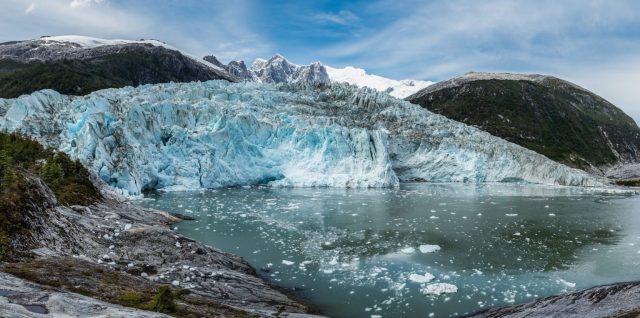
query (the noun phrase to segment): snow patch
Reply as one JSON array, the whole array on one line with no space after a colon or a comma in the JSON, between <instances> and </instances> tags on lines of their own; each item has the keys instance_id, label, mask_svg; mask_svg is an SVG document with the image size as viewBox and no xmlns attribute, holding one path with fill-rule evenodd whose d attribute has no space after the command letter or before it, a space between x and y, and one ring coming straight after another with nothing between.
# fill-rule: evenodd
<instances>
[{"instance_id":1,"label":"snow patch","mask_svg":"<svg viewBox=\"0 0 640 318\"><path fill-rule=\"evenodd\" d=\"M328 74L332 82L342 82L347 83L361 87L368 87L383 92L387 92L392 96L398 98L404 98L417 92L435 83L434 82L417 80L395 80L376 75L369 74L363 69L348 66L344 68L336 68L325 66Z\"/></svg>"},{"instance_id":2,"label":"snow patch","mask_svg":"<svg viewBox=\"0 0 640 318\"><path fill-rule=\"evenodd\" d=\"M147 40L134 40L112 39L104 39L92 37L76 35L63 35L61 36L54 36L42 37L37 40L45 43L45 45L49 45L57 43L70 43L75 44L82 48L94 48L102 46L120 45L129 44L150 44L152 45L166 48L170 50L178 51L182 54L199 63L220 71L227 72L218 66L203 60L191 54L158 40L151 39Z\"/></svg>"}]
</instances>

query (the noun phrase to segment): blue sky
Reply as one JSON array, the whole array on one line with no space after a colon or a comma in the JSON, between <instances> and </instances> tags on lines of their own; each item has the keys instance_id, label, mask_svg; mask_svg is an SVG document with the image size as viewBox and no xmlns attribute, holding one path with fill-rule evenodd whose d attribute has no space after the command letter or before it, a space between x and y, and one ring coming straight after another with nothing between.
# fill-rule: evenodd
<instances>
[{"instance_id":1,"label":"blue sky","mask_svg":"<svg viewBox=\"0 0 640 318\"><path fill-rule=\"evenodd\" d=\"M411 78L437 81L472 71L500 71L550 74L576 82L610 100L640 122L640 1L560 0L519 1L497 0L476 1L468 0L435 1L391 0L347 1L276 1L262 0L206 1L184 0L0 0L0 41L34 38L43 35L78 34L109 38L157 38L197 55L214 54L223 60L244 59L250 62L257 57L269 57L279 52L298 64L318 61L337 67L351 65L364 68L369 72L396 79Z\"/></svg>"}]
</instances>

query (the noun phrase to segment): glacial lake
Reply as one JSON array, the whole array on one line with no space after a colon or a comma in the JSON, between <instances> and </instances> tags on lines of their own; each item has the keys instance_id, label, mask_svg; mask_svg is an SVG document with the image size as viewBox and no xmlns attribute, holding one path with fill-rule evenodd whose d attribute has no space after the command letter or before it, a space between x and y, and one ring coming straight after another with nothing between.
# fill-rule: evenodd
<instances>
[{"instance_id":1,"label":"glacial lake","mask_svg":"<svg viewBox=\"0 0 640 318\"><path fill-rule=\"evenodd\" d=\"M196 220L177 223L177 232L245 258L263 277L280 286L295 290L297 295L320 309L323 314L334 317L444 317L464 315L492 307L525 302L546 296L603 284L640 279L640 197L626 193L594 189L514 184L404 184L397 189L274 188L266 187L236 188L190 192L160 192L148 194L140 203L144 206L191 216ZM438 287L453 288L458 288L456 293L432 294Z\"/></svg>"}]
</instances>

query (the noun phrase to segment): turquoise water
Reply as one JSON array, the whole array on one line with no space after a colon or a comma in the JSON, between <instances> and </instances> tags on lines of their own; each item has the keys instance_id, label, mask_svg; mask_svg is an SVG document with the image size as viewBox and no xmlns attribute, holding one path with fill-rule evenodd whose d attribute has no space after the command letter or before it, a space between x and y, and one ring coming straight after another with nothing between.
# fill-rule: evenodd
<instances>
[{"instance_id":1,"label":"turquoise water","mask_svg":"<svg viewBox=\"0 0 640 318\"><path fill-rule=\"evenodd\" d=\"M589 189L510 184L406 184L397 189L314 189L254 187L188 192L150 193L141 205L192 216L196 219L176 224L177 231L202 242L242 256L264 277L274 283L290 289L319 308L323 314L336 317L444 317L461 315L492 307L530 301L541 297L606 283L640 279L640 198L634 195ZM440 282L458 291L439 295L427 292ZM432 252L436 244L440 249Z\"/></svg>"}]
</instances>

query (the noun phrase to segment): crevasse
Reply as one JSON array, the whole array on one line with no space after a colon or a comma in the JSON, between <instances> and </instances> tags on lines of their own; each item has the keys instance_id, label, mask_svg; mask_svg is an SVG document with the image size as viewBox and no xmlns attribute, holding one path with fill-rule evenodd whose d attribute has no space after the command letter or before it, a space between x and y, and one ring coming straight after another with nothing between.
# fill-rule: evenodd
<instances>
[{"instance_id":1,"label":"crevasse","mask_svg":"<svg viewBox=\"0 0 640 318\"><path fill-rule=\"evenodd\" d=\"M187 189L264 184L301 187L395 187L402 181L417 180L435 182L497 182L518 180L536 183L566 185L601 185L600 181L582 171L559 164L543 156L469 126L432 113L420 107L375 91L342 84L327 85L235 83L210 81L190 83L173 83L103 90L82 97L66 96L51 90L45 90L10 100L0 100L0 129L7 131L18 131L69 154L95 171L104 181L131 194L137 194L146 189Z\"/></svg>"}]
</instances>

